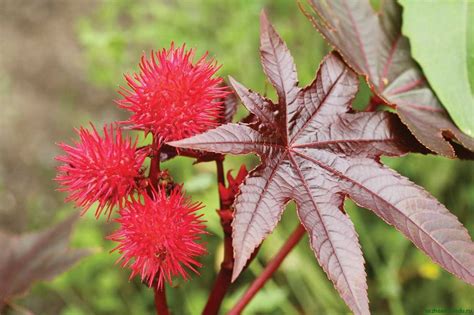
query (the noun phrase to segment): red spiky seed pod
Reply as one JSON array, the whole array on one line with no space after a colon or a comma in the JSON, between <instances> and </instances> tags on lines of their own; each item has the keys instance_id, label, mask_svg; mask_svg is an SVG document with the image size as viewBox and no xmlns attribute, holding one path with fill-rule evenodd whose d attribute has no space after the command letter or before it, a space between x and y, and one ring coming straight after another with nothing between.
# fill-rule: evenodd
<instances>
[{"instance_id":1,"label":"red spiky seed pod","mask_svg":"<svg viewBox=\"0 0 474 315\"><path fill-rule=\"evenodd\" d=\"M204 223L196 213L203 206L198 203L192 203L190 199L184 196L180 186L175 186L167 196L165 190L161 188L157 191L152 191L151 196L147 194L143 195L141 201L137 200L128 201L125 207L120 210L120 216L116 221L121 224L120 228L108 238L120 244L115 248L121 255L118 261L124 267L129 266L132 271L130 279L139 274L142 280L150 286L154 284L158 287L162 287L166 281L172 285L172 277L179 276L188 280L187 269L197 273L197 268L202 265L195 259L206 253L205 247L199 243L202 234L206 234Z\"/></svg>"},{"instance_id":2,"label":"red spiky seed pod","mask_svg":"<svg viewBox=\"0 0 474 315\"><path fill-rule=\"evenodd\" d=\"M141 71L132 76L126 75L126 80L130 89L123 88L118 92L123 96L122 100L117 101L118 105L132 113L131 117L125 123L130 124L133 128L150 132L163 141L170 141L185 138L200 133L217 126L222 112L222 101L229 92L227 87L222 86L223 79L214 76L219 68L214 60L207 60L207 53L194 63L195 49L185 50L185 45L176 49L172 43L170 49L163 49L157 53L152 52L148 60L144 54L139 65Z\"/></svg>"},{"instance_id":3,"label":"red spiky seed pod","mask_svg":"<svg viewBox=\"0 0 474 315\"><path fill-rule=\"evenodd\" d=\"M55 179L60 185L59 190L69 193L66 201L74 201L77 206L83 208L83 214L97 201L96 218L104 211L110 215L114 207L121 206L126 198L137 189L140 181L143 177L143 172L141 168L146 157L146 152L136 149L136 140L132 141L130 137L124 137L120 128L116 125L104 126L102 138L94 127L91 123L91 131L82 127L76 131L79 136L79 141L74 141L74 145L60 143L59 147L66 153L55 158L62 163L57 169L57 175Z\"/></svg>"}]
</instances>

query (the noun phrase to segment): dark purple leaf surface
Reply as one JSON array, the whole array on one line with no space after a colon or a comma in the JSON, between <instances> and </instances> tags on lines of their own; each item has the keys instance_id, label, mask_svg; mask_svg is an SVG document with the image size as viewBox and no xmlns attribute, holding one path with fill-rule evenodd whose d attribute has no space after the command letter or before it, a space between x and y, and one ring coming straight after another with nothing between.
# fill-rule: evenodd
<instances>
[{"instance_id":1,"label":"dark purple leaf surface","mask_svg":"<svg viewBox=\"0 0 474 315\"><path fill-rule=\"evenodd\" d=\"M64 221L53 227L42 231L15 236L10 235L0 232L0 244L2 251L0 258L0 310L2 305L6 303L13 297L24 293L35 281L52 279L55 276L65 271L82 258L90 254L90 250L84 249L68 249L69 237L72 231L73 225L79 216L73 215Z\"/></svg>"},{"instance_id":2,"label":"dark purple leaf surface","mask_svg":"<svg viewBox=\"0 0 474 315\"><path fill-rule=\"evenodd\" d=\"M400 118L418 140L429 149L439 154L453 158L457 156L452 144L448 139L453 139L470 151L474 151L474 139L464 134L455 126L429 86L419 68L411 56L408 40L401 33L401 19L400 8L394 0L388 0L383 2L381 13L374 12L368 1L334 0L329 1L309 0L316 14L312 15L307 15L322 35L335 47L345 60L357 73L364 75L371 88L384 102L395 107Z\"/></svg>"},{"instance_id":3,"label":"dark purple leaf surface","mask_svg":"<svg viewBox=\"0 0 474 315\"><path fill-rule=\"evenodd\" d=\"M226 97L220 100L223 102L223 108L220 121L222 123L227 123L232 122L234 116L236 112L239 102L236 97L234 93L233 93L226 95Z\"/></svg>"},{"instance_id":4,"label":"dark purple leaf surface","mask_svg":"<svg viewBox=\"0 0 474 315\"><path fill-rule=\"evenodd\" d=\"M235 215L233 223L233 244L235 253L234 280L239 274L254 250L276 226L287 203L291 200L296 201L299 218L310 236L311 246L319 262L349 307L357 314L369 314L364 262L356 231L348 216L342 209L344 198L348 196L360 205L369 208L387 222L397 228L441 266L472 284L474 280L474 246L467 231L447 209L421 188L378 162L380 155L399 156L417 148L418 144L395 115L387 112L370 112L354 113L350 106L358 88L357 75L334 53L328 55L322 63L314 81L305 88L298 88L294 62L285 44L262 13L261 55L264 70L277 91L279 100L275 103L250 90L231 78L231 83L245 106L258 119L246 124L227 124L193 137L170 143L177 147L223 153L240 154L257 153L262 163L247 176L235 203Z\"/></svg>"}]
</instances>

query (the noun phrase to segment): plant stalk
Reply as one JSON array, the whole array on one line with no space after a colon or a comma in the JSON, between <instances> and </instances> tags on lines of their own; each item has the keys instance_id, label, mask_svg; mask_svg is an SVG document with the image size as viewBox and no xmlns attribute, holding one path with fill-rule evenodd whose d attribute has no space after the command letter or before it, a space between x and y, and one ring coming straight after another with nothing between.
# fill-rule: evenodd
<instances>
[{"instance_id":1,"label":"plant stalk","mask_svg":"<svg viewBox=\"0 0 474 315\"><path fill-rule=\"evenodd\" d=\"M157 315L168 315L170 314L168 309L167 302L166 298L165 285L161 287L154 286L154 300L155 304L156 312Z\"/></svg>"},{"instance_id":2,"label":"plant stalk","mask_svg":"<svg viewBox=\"0 0 474 315\"><path fill-rule=\"evenodd\" d=\"M203 311L202 315L212 315L217 314L221 306L223 300L231 284L232 273L233 267L233 254L232 241L231 237L225 236L224 239L224 258L221 264L221 267L216 279L214 286L210 294L206 305Z\"/></svg>"},{"instance_id":3,"label":"plant stalk","mask_svg":"<svg viewBox=\"0 0 474 315\"><path fill-rule=\"evenodd\" d=\"M203 311L203 315L211 315L218 314L219 309L231 283L232 273L234 260L233 258L232 233L232 229L231 224L233 215L231 210L229 209L231 205L224 204L224 201L219 191L219 199L220 209L218 213L221 219L221 224L223 228L224 238L224 257L213 288L210 294L206 305ZM216 159L217 181L220 184L225 185L224 169L223 164L224 157Z\"/></svg>"},{"instance_id":4,"label":"plant stalk","mask_svg":"<svg viewBox=\"0 0 474 315\"><path fill-rule=\"evenodd\" d=\"M221 185L225 186L225 178L223 162L224 161L224 157L222 157L215 160L216 164L217 176L217 180L218 184L223 184ZM220 193L219 191L219 203L221 211L223 209L224 209L223 199Z\"/></svg>"},{"instance_id":5,"label":"plant stalk","mask_svg":"<svg viewBox=\"0 0 474 315\"><path fill-rule=\"evenodd\" d=\"M271 277L281 264L286 257L291 251L299 242L305 234L305 229L300 223L297 228L293 232L279 251L272 259L259 276L258 276L247 290L244 295L240 300L231 310L228 314L231 315L235 315L240 314L258 292Z\"/></svg>"},{"instance_id":6,"label":"plant stalk","mask_svg":"<svg viewBox=\"0 0 474 315\"><path fill-rule=\"evenodd\" d=\"M151 189L147 189L147 193L152 197L154 196L152 190L158 191L160 172L160 144L158 140L154 137L153 142L153 154L151 158L150 167L148 177ZM160 288L154 283L154 299L156 311L156 315L169 315L169 311L167 303L165 288L165 283Z\"/></svg>"},{"instance_id":7,"label":"plant stalk","mask_svg":"<svg viewBox=\"0 0 474 315\"><path fill-rule=\"evenodd\" d=\"M160 143L156 140L154 138L152 149L153 151L150 164L150 168L148 176L151 186L156 190L158 189L160 169Z\"/></svg>"}]
</instances>

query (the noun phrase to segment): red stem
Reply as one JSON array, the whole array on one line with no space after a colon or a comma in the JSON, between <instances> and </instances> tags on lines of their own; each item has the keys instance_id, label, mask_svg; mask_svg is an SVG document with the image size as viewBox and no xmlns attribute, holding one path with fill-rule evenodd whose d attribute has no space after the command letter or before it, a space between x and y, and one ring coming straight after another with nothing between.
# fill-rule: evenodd
<instances>
[{"instance_id":1,"label":"red stem","mask_svg":"<svg viewBox=\"0 0 474 315\"><path fill-rule=\"evenodd\" d=\"M152 156L150 164L150 168L148 177L151 185L154 189L158 189L158 185L160 170L160 143L156 140L154 138L153 143L152 149L153 151Z\"/></svg>"},{"instance_id":2,"label":"red stem","mask_svg":"<svg viewBox=\"0 0 474 315\"><path fill-rule=\"evenodd\" d=\"M364 111L368 112L372 112L376 111L378 106L381 104L386 104L386 102L375 94L370 97L369 102Z\"/></svg>"},{"instance_id":3,"label":"red stem","mask_svg":"<svg viewBox=\"0 0 474 315\"><path fill-rule=\"evenodd\" d=\"M301 240L305 233L304 227L300 224L289 237L286 242L276 255L272 259L262 272L254 281L241 299L231 310L227 315L235 315L240 314L256 294L264 285L271 277L281 264L286 257L297 244Z\"/></svg>"},{"instance_id":4,"label":"red stem","mask_svg":"<svg viewBox=\"0 0 474 315\"><path fill-rule=\"evenodd\" d=\"M205 307L202 314L205 315L211 315L218 314L219 309L231 283L233 265L234 261L233 259L232 232L231 224L232 220L232 211L229 209L230 205L226 205L220 193L219 194L220 209L218 212L221 218L221 224L223 228L224 236L224 256L221 267ZM224 158L216 159L217 176L217 180L219 184L225 185L223 162Z\"/></svg>"},{"instance_id":5,"label":"red stem","mask_svg":"<svg viewBox=\"0 0 474 315\"><path fill-rule=\"evenodd\" d=\"M154 138L152 147L153 153L150 164L150 168L148 176L151 188L156 190L158 189L160 174L160 145L159 141ZM169 315L169 312L166 297L165 286L163 283L162 287L158 287L155 283L154 285L154 299L156 311L156 315ZM152 190L148 188L147 192L152 198Z\"/></svg>"},{"instance_id":6,"label":"red stem","mask_svg":"<svg viewBox=\"0 0 474 315\"><path fill-rule=\"evenodd\" d=\"M166 299L165 286L163 285L162 287L157 288L157 286L154 286L154 290L155 296L154 294L154 299L156 310L156 314L159 315L168 315L170 314L168 308Z\"/></svg>"},{"instance_id":7,"label":"red stem","mask_svg":"<svg viewBox=\"0 0 474 315\"><path fill-rule=\"evenodd\" d=\"M223 165L224 157L219 157L221 158L216 159L217 179L218 184L223 184L221 185L225 186L225 180L224 169ZM220 193L218 188L219 196L220 209L222 209L224 208L223 199Z\"/></svg>"},{"instance_id":8,"label":"red stem","mask_svg":"<svg viewBox=\"0 0 474 315\"><path fill-rule=\"evenodd\" d=\"M224 237L224 258L221 264L221 267L208 300L208 301L202 314L205 315L211 315L218 314L220 307L225 296L231 284L232 273L233 265L232 242L231 237Z\"/></svg>"}]
</instances>

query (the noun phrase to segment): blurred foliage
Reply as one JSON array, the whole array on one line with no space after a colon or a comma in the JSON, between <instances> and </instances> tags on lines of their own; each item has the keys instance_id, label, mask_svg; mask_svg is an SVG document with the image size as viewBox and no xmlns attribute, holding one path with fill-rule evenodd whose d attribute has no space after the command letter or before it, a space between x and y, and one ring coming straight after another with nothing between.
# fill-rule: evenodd
<instances>
[{"instance_id":1,"label":"blurred foliage","mask_svg":"<svg viewBox=\"0 0 474 315\"><path fill-rule=\"evenodd\" d=\"M141 54L169 46L171 41L197 48L199 53L207 51L223 65L219 73L223 76L231 75L249 87L274 97L274 93L264 78L258 53L259 13L263 7L293 53L297 65L302 86L311 81L322 57L329 51L328 47L299 10L295 1L283 0L236 0L232 1L206 0L145 1L109 0L101 3L92 15L81 18L77 24L78 37L87 57L91 83L107 89L112 89L124 84L122 73L135 71ZM366 260L371 308L374 314L421 314L424 309L436 307L456 307L473 308L474 289L438 267L394 229L388 226L372 213L347 201L347 208L359 234ZM85 260L71 271L52 282L36 286L32 295L38 297L37 303L59 299L63 303L54 313L66 315L93 314L150 314L154 313L152 292L137 280L128 281L129 271L113 264L119 255L109 252L115 245L104 239L117 226L103 219L96 221L91 212L82 219L74 236L76 246L103 248L101 252ZM340 314L349 312L322 270L317 263L305 237L284 262L280 269L249 305L247 314ZM187 190L194 200L203 202L206 206L203 210L210 234L206 239L209 255L202 259L201 275L186 283L176 282L175 288L168 290L170 305L175 314L199 314L204 305L222 256L222 232L215 210L218 206L214 164L204 163L193 166L191 159L179 158L166 163L162 168L168 168L177 182L184 182ZM473 223L474 186L472 162L457 161L431 156L410 155L399 159L382 159L389 165L428 190L449 208L472 231ZM265 264L279 248L297 224L294 205L290 205L284 215L281 224L263 245L257 258L236 282L224 303L223 310L228 310L239 298L250 281L264 268ZM227 156L225 168L237 171L243 161L250 168L257 164L256 156L239 157ZM362 109L369 99L368 87L363 83L354 107ZM62 216L73 211L68 204L58 214Z\"/></svg>"}]
</instances>

